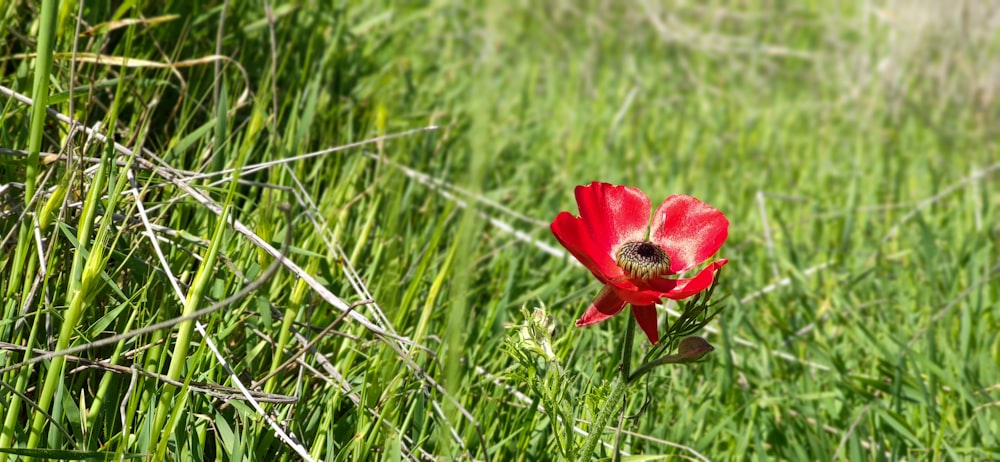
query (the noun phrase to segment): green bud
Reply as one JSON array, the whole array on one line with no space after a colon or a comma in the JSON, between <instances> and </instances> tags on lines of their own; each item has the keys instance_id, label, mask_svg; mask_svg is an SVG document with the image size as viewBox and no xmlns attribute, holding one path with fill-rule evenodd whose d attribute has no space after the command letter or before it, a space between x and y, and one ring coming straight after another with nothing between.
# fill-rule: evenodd
<instances>
[{"instance_id":1,"label":"green bud","mask_svg":"<svg viewBox=\"0 0 1000 462\"><path fill-rule=\"evenodd\" d=\"M520 326L518 333L521 341L520 347L532 351L541 356L548 362L558 362L558 358L553 351L551 346L552 340L552 336L555 330L555 322L553 317L547 314L544 308L535 308L530 314L526 308L522 308L522 313L525 318L525 323Z\"/></svg>"}]
</instances>

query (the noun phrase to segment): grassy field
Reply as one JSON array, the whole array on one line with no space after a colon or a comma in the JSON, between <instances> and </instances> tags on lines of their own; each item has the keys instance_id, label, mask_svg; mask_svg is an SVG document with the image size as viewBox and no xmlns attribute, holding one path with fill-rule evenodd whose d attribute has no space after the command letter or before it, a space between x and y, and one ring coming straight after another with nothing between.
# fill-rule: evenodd
<instances>
[{"instance_id":1,"label":"grassy field","mask_svg":"<svg viewBox=\"0 0 1000 462\"><path fill-rule=\"evenodd\" d=\"M558 245L548 226L559 211L577 212L572 188L595 180L640 187L657 203L669 194L691 194L722 210L732 224L719 257L730 259L714 296L727 308L702 334L717 348L703 363L657 369L630 393L624 423L605 430L598 457L621 460L988 460L1000 457L1000 187L1000 67L1000 1L880 0L869 2L694 1L392 2L386 1L152 2L13 0L0 4L3 49L0 145L0 459L313 460L554 460L581 444L615 377L626 315L581 330L572 326L601 286ZM527 311L539 307L554 317L557 366L524 367L504 347ZM563 425L539 408L545 399L563 409ZM650 346L639 337L633 354L637 360Z\"/></svg>"}]
</instances>

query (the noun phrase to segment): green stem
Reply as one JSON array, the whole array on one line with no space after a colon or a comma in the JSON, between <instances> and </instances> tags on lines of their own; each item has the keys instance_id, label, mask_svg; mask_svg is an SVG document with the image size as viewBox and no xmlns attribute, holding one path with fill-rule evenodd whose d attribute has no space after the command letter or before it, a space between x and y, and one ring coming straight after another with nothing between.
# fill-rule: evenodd
<instances>
[{"instance_id":1,"label":"green stem","mask_svg":"<svg viewBox=\"0 0 1000 462\"><path fill-rule=\"evenodd\" d=\"M633 316L629 316L628 324L621 348L621 363L619 367L619 376L612 391L607 398L596 419L591 425L590 432L584 444L578 460L583 461L591 461L604 429L614 415L620 413L622 409L622 400L631 383L628 379L630 374L632 349L636 323Z\"/></svg>"},{"instance_id":2,"label":"green stem","mask_svg":"<svg viewBox=\"0 0 1000 462\"><path fill-rule=\"evenodd\" d=\"M673 356L668 356L659 358L641 365L628 379L629 382L633 382L637 380L647 373L648 373L654 368L665 364L674 363L677 361L673 361Z\"/></svg>"},{"instance_id":3,"label":"green stem","mask_svg":"<svg viewBox=\"0 0 1000 462\"><path fill-rule=\"evenodd\" d=\"M629 316L629 320L627 323L627 327L624 340L622 345L621 352L620 378L627 383L631 368L631 359L635 333L636 322L634 316ZM630 306L630 315L631 313L632 308Z\"/></svg>"},{"instance_id":4,"label":"green stem","mask_svg":"<svg viewBox=\"0 0 1000 462\"><path fill-rule=\"evenodd\" d=\"M28 157L25 166L25 203L29 205L35 193L37 176L39 172L40 153L48 103L49 82L51 71L57 21L58 0L46 0L42 2L37 40L33 93L33 100L29 136Z\"/></svg>"},{"instance_id":5,"label":"green stem","mask_svg":"<svg viewBox=\"0 0 1000 462\"><path fill-rule=\"evenodd\" d=\"M19 394L13 394L7 405L7 414L4 419L2 431L0 431L0 448L10 448L18 425L20 420L20 412L21 400ZM37 342L40 320L44 316L36 310L26 346L27 347L23 356L26 361L31 356L31 352ZM23 393L27 389L29 381L32 375L32 368L28 367L23 367L17 374L15 388L19 393ZM7 453L0 453L0 462L5 462L9 459Z\"/></svg>"},{"instance_id":6,"label":"green stem","mask_svg":"<svg viewBox=\"0 0 1000 462\"><path fill-rule=\"evenodd\" d=\"M698 362L707 354L715 350L706 340L696 337L692 337L682 340L678 346L678 353L661 357L643 364L632 374L628 378L628 382L634 382L656 367L667 364L688 364Z\"/></svg>"},{"instance_id":7,"label":"green stem","mask_svg":"<svg viewBox=\"0 0 1000 462\"><path fill-rule=\"evenodd\" d=\"M215 273L215 264L220 253L227 221L232 209L226 207L219 215L215 230L210 245L196 274L194 281L189 289L181 316L187 316L194 312L202 302L203 297ZM166 384L160 393L151 434L160 435L166 440L174 431L173 427L164 429L164 425L169 421L177 421L169 418L173 413L182 412L183 406L186 400L182 399L175 403L173 399L178 387ZM181 376L188 359L187 355L194 326L196 321L189 320L178 324L178 332L168 369L167 376L172 381L182 381Z\"/></svg>"},{"instance_id":8,"label":"green stem","mask_svg":"<svg viewBox=\"0 0 1000 462\"><path fill-rule=\"evenodd\" d=\"M40 165L40 154L45 124L57 20L58 0L43 0L41 4L32 92L33 101L28 139L28 156L25 163L24 198L26 209L32 206ZM32 285L36 262L30 251L32 247L31 231L35 221L31 219L25 219L21 224L12 266L14 270L10 279L5 298L14 298L17 287L23 287L22 300L26 299ZM12 395L9 402L5 406L5 411L10 411L2 418L3 422L0 432L0 448L8 449L14 440L14 427L10 425L15 422L21 402L19 395ZM15 386L17 391L24 392L31 372L26 368L18 373ZM34 345L29 341L23 358L29 358ZM4 319L11 319L12 310L6 310ZM5 327L0 330L14 334L12 329ZM7 454L0 455L0 461L7 461ZM28 338L34 338L35 332L34 327ZM23 271L27 260L28 270ZM30 437L36 437L33 432Z\"/></svg>"}]
</instances>

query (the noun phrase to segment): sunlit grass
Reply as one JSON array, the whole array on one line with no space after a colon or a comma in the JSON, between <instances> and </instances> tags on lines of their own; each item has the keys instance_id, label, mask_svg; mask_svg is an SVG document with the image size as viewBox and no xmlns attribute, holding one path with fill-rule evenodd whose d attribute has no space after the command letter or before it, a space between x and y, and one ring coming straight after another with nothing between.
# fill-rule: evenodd
<instances>
[{"instance_id":1,"label":"sunlit grass","mask_svg":"<svg viewBox=\"0 0 1000 462\"><path fill-rule=\"evenodd\" d=\"M989 459L998 457L998 245L997 136L996 2L882 2L834 7L825 2L554 2L408 5L380 2L239 4L168 2L131 8L105 2L61 2L52 27L42 19L40 3L16 1L4 8L3 127L0 131L0 375L0 452L47 458L135 457L178 460L409 459L536 460L555 457L563 436L537 407L552 397L534 395L502 345L525 307L545 306L556 322L554 352L561 358L577 428L587 432L614 378L622 318L581 330L571 326L600 287L553 240L547 224L560 210L574 210L572 187L596 180L639 186L652 197L688 193L724 210L733 226L720 256L731 260L716 296L728 295L726 311L705 335L717 349L704 364L654 371L629 406L621 440L623 454L737 460ZM54 31L52 77L35 82L45 49L38 33ZM23 99L45 92L53 116Z\"/></svg>"}]
</instances>

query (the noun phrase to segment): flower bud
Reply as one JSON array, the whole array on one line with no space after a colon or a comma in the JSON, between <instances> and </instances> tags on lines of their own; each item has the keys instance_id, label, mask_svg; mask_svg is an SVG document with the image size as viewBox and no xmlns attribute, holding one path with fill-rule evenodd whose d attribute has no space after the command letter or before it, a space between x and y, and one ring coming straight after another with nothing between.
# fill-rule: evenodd
<instances>
[{"instance_id":1,"label":"flower bud","mask_svg":"<svg viewBox=\"0 0 1000 462\"><path fill-rule=\"evenodd\" d=\"M558 359L553 351L551 346L552 336L555 330L555 322L553 317L547 314L544 308L535 308L530 314L526 308L522 308L522 313L525 318L524 324L520 325L518 333L521 341L520 344L522 348L531 351L541 356L548 362L558 362Z\"/></svg>"},{"instance_id":2,"label":"flower bud","mask_svg":"<svg viewBox=\"0 0 1000 462\"><path fill-rule=\"evenodd\" d=\"M710 352L714 351L714 347L701 337L688 337L681 340L678 346L678 352L676 356L679 362L693 362L697 361Z\"/></svg>"}]
</instances>

